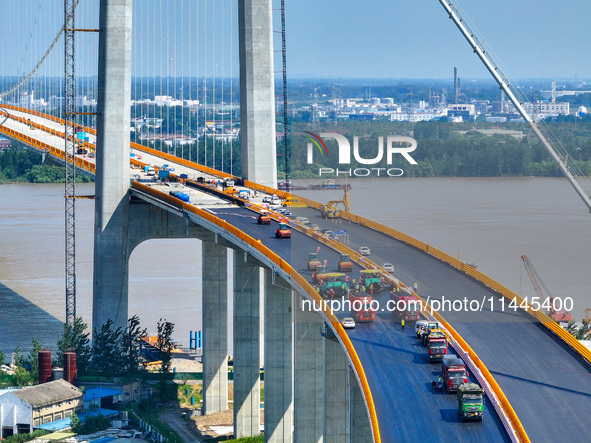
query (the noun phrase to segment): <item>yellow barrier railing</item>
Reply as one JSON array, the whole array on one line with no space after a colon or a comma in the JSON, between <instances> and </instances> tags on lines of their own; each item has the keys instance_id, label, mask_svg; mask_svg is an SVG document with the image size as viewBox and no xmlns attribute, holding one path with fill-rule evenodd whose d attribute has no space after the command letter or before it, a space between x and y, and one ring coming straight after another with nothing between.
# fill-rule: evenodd
<instances>
[{"instance_id":1,"label":"yellow barrier railing","mask_svg":"<svg viewBox=\"0 0 591 443\"><path fill-rule=\"evenodd\" d=\"M561 339L588 362L591 363L591 351L582 344L550 318L544 312L534 310L531 305L525 303L524 299L495 280L456 258L434 247L384 225L354 214L343 212L343 218L370 228L404 242L435 257L461 271L487 286L510 300L516 300L518 306L528 314L539 320L544 326ZM527 309L523 309L522 306L527 306Z\"/></svg>"},{"instance_id":2,"label":"yellow barrier railing","mask_svg":"<svg viewBox=\"0 0 591 443\"><path fill-rule=\"evenodd\" d=\"M351 360L359 378L369 412L375 443L381 443L376 411L374 403L366 376L358 356L348 336L340 323L329 307L310 284L298 272L294 270L288 262L282 259L278 255L258 241L232 225L210 213L146 185L133 181L132 188L157 198L183 210L194 214L216 225L237 238L266 257L276 266L285 272L298 285L307 293L320 309L337 333Z\"/></svg>"},{"instance_id":3,"label":"yellow barrier railing","mask_svg":"<svg viewBox=\"0 0 591 443\"><path fill-rule=\"evenodd\" d=\"M498 400L499 405L509 421L507 431L511 433L521 442L530 442L529 438L518 417L502 390L490 372L478 356L460 335L440 314L432 310L420 296L413 292L424 308L423 310L432 314L444 327L454 339L468 355L472 363L478 368ZM366 268L380 268L368 259L347 246L314 230L303 228L299 226L297 228L331 248L339 252L349 254L351 259ZM392 277L388 274L384 273L386 278L392 283L406 289L406 285L398 280L394 281ZM423 242L415 241L416 244L422 244L429 248ZM367 225L375 223L371 222Z\"/></svg>"}]
</instances>

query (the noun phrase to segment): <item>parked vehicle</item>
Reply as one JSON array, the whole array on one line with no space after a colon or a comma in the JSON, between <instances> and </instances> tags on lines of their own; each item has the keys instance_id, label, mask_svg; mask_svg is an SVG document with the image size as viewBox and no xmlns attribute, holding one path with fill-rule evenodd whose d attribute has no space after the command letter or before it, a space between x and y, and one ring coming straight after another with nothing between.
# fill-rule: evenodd
<instances>
[{"instance_id":1,"label":"parked vehicle","mask_svg":"<svg viewBox=\"0 0 591 443\"><path fill-rule=\"evenodd\" d=\"M483 417L484 403L484 391L481 387L474 383L466 383L459 386L457 391L458 405L458 412L463 421L470 420L475 420L482 421Z\"/></svg>"},{"instance_id":2,"label":"parked vehicle","mask_svg":"<svg viewBox=\"0 0 591 443\"><path fill-rule=\"evenodd\" d=\"M355 320L351 317L346 317L341 320L342 327L346 329L350 329L355 328Z\"/></svg>"},{"instance_id":3,"label":"parked vehicle","mask_svg":"<svg viewBox=\"0 0 591 443\"><path fill-rule=\"evenodd\" d=\"M468 376L469 376L464 363L459 357L447 357L442 360L442 375L445 388L448 393L452 392L456 392L459 386L460 385L468 382Z\"/></svg>"}]
</instances>

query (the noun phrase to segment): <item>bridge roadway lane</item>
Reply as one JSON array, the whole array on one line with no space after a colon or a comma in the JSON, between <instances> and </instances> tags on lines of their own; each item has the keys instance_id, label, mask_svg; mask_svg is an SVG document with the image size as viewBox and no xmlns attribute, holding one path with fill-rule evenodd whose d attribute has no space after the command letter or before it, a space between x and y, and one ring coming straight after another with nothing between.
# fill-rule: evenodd
<instances>
[{"instance_id":1,"label":"bridge roadway lane","mask_svg":"<svg viewBox=\"0 0 591 443\"><path fill-rule=\"evenodd\" d=\"M365 227L345 222L338 224L322 219L318 211L312 209L294 208L294 215L308 217L311 222L332 230L345 229L349 235L351 248L356 249L361 245L371 247L370 259L379 265L390 261L395 267L395 275L407 284L418 283L418 293L424 298L454 300L478 300L487 299L486 305L481 312L452 311L440 312L444 317L468 343L485 364L497 381L515 410L532 442L578 441L588 439L588 423L591 406L591 368L575 353L530 316L508 309L508 300L503 313L498 294L446 264L403 243ZM494 299L492 311L488 300L491 295Z\"/></svg>"},{"instance_id":2,"label":"bridge roadway lane","mask_svg":"<svg viewBox=\"0 0 591 443\"><path fill-rule=\"evenodd\" d=\"M431 442L489 442L510 441L490 401L486 402L484 422L461 422L457 413L457 401L455 395L432 391L430 383L441 371L440 364L429 364L426 350L412 334L412 327L408 327L405 334L401 333L399 323L394 321L390 313L380 313L374 323L358 324L356 329L347 331L360 358L369 381L376 408L382 442L415 442L419 440ZM311 272L306 269L308 253L317 249L318 242L294 230L292 240L274 238L277 222L263 226L257 224L254 213L242 208L220 208L208 210L251 236L257 238L284 259L289 261L297 271L311 281ZM335 271L338 253L321 244L320 260L328 260L328 271ZM386 292L377 296L381 306L385 306L388 296ZM355 265L351 278L359 278L360 267ZM350 315L344 311L336 312L339 318Z\"/></svg>"}]
</instances>

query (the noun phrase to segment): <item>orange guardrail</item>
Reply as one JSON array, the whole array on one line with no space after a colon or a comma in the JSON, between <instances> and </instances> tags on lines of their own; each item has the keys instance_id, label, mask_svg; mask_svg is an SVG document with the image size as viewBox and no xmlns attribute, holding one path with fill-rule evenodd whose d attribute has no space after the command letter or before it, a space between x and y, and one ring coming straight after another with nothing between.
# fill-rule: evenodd
<instances>
[{"instance_id":1,"label":"orange guardrail","mask_svg":"<svg viewBox=\"0 0 591 443\"><path fill-rule=\"evenodd\" d=\"M144 184L133 181L132 188L157 198L185 211L190 212L216 225L247 244L251 248L255 249L266 257L275 265L282 270L307 293L320 309L337 333L351 360L359 378L364 396L367 403L375 443L381 442L374 402L365 373L359 358L349 338L341 324L324 301L308 281L292 268L290 264L260 242L245 233L227 222L208 212Z\"/></svg>"},{"instance_id":2,"label":"orange guardrail","mask_svg":"<svg viewBox=\"0 0 591 443\"><path fill-rule=\"evenodd\" d=\"M434 247L384 225L354 214L343 212L342 218L370 228L404 242L426 253L435 257L459 270L492 289L510 300L516 300L517 305L528 314L540 321L544 326L561 339L570 347L584 358L587 362L591 363L591 351L584 346L543 312L538 310L534 310L532 306L525 302L524 299L500 283L471 266L448 254Z\"/></svg>"},{"instance_id":3,"label":"orange guardrail","mask_svg":"<svg viewBox=\"0 0 591 443\"><path fill-rule=\"evenodd\" d=\"M423 311L430 312L445 328L453 338L467 354L472 363L478 368L495 395L499 402L499 405L509 421L507 431L513 434L521 442L530 442L529 438L518 417L502 390L490 372L478 356L454 328L438 313L432 310L430 306L419 296L413 290L412 294L416 296L424 308ZM314 230L297 226L297 228L331 248L339 252L349 254L351 259L366 268L372 268L381 269L376 264L347 246ZM394 279L388 273L383 273L391 283L406 289L407 287L404 283Z\"/></svg>"}]
</instances>

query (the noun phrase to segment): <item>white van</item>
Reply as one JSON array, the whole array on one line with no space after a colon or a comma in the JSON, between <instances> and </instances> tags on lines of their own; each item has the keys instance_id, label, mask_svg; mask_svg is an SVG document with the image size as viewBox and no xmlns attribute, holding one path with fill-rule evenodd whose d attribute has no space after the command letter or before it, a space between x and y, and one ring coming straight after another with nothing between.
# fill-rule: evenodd
<instances>
[{"instance_id":1,"label":"white van","mask_svg":"<svg viewBox=\"0 0 591 443\"><path fill-rule=\"evenodd\" d=\"M281 201L279 197L275 194L273 194L271 198L271 204L274 205L280 205L281 203Z\"/></svg>"}]
</instances>

